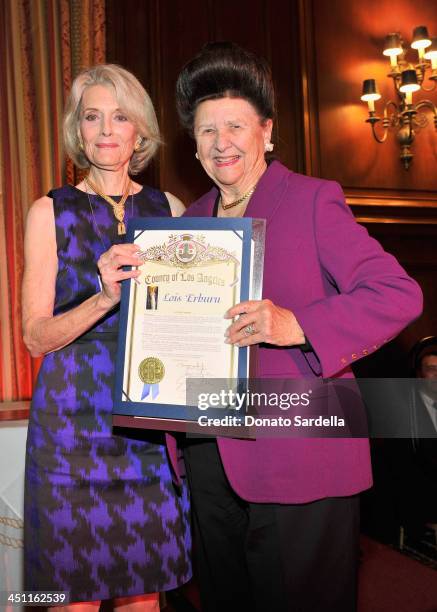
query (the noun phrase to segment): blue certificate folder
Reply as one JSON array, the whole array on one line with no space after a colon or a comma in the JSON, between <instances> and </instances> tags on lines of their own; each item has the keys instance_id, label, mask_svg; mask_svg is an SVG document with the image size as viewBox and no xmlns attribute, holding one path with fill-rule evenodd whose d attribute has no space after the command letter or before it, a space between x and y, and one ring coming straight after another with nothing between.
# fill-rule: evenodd
<instances>
[{"instance_id":1,"label":"blue certificate folder","mask_svg":"<svg viewBox=\"0 0 437 612\"><path fill-rule=\"evenodd\" d=\"M228 231L237 236L242 242L242 256L239 265L239 295L235 296L235 304L250 299L261 299L265 232L265 220L246 218L139 218L129 219L126 240L129 244L137 241L143 232L170 232L175 235L197 235L203 231ZM129 352L128 322L131 306L131 285L134 281L130 279L122 282L118 343L116 362L113 414L113 425L179 431L186 431L188 424L195 425L199 417L205 413L200 411L197 405L160 403L158 393L155 401L155 385L145 385L145 401L134 400L128 395L125 379L125 361ZM238 361L236 367L238 374L238 389L242 390L247 384L249 368L249 351L246 346L236 351ZM222 417L235 413L231 408L208 408L208 417ZM148 355L153 355L153 345L149 350L145 349L145 361L149 360ZM189 352L190 338L184 338ZM146 308L151 308L148 295Z\"/></svg>"}]
</instances>

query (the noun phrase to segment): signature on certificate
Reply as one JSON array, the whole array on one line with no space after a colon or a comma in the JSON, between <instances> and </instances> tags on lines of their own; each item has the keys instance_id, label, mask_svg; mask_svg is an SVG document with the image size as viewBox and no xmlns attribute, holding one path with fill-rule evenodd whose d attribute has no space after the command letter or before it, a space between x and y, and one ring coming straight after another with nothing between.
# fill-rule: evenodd
<instances>
[{"instance_id":1,"label":"signature on certificate","mask_svg":"<svg viewBox=\"0 0 437 612\"><path fill-rule=\"evenodd\" d=\"M182 361L177 363L178 371L182 372L181 376L176 380L176 386L179 391L185 391L186 381L187 378L213 378L213 375L210 370L207 369L204 363L200 362L194 362L187 363Z\"/></svg>"}]
</instances>

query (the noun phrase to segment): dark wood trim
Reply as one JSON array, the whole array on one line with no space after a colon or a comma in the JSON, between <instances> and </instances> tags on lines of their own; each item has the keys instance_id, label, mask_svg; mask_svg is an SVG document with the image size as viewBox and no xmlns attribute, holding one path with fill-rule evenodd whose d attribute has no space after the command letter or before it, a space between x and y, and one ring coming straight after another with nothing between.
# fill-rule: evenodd
<instances>
[{"instance_id":1,"label":"dark wood trim","mask_svg":"<svg viewBox=\"0 0 437 612\"><path fill-rule=\"evenodd\" d=\"M373 190L359 189L354 189L343 185L344 192L349 201L356 204L367 205L372 205L397 206L422 207L433 208L437 209L437 193L428 191L409 191L383 190L377 189Z\"/></svg>"},{"instance_id":2,"label":"dark wood trim","mask_svg":"<svg viewBox=\"0 0 437 612\"><path fill-rule=\"evenodd\" d=\"M157 115L158 123L161 130L164 123L163 114L164 110L160 100L162 89L162 56L163 52L160 31L161 13L159 0L149 0L148 4L147 29L147 34L149 42L149 48L157 50L155 54L150 53L146 53L145 62L147 62L147 71L145 74L149 76L149 80L146 86L149 91ZM152 185L160 187L163 183L162 178L165 152L163 146L160 146L157 155L152 164L147 168L148 177ZM144 78L144 82L148 81Z\"/></svg>"},{"instance_id":3,"label":"dark wood trim","mask_svg":"<svg viewBox=\"0 0 437 612\"><path fill-rule=\"evenodd\" d=\"M8 421L23 420L27 420L29 417L30 401L13 401L9 402L0 402L0 422Z\"/></svg>"},{"instance_id":4,"label":"dark wood trim","mask_svg":"<svg viewBox=\"0 0 437 612\"><path fill-rule=\"evenodd\" d=\"M209 426L207 427L199 425L196 421L190 421L171 419L161 419L149 417L119 415L113 414L113 426L117 427L141 429L147 429L185 433L196 435L206 438L219 436L253 438L255 437L254 430L248 427L243 426L239 427L219 427Z\"/></svg>"},{"instance_id":5,"label":"dark wood trim","mask_svg":"<svg viewBox=\"0 0 437 612\"><path fill-rule=\"evenodd\" d=\"M296 84L289 92L293 91L293 107L295 110L295 116L293 129L294 137L294 152L295 164L290 168L295 171L303 174L307 173L307 153L308 149L307 136L308 126L305 125L306 116L304 112L307 94L304 88L305 83L302 72L306 65L306 55L304 49L303 18L301 6L301 0L294 0L290 3L291 19L289 26L291 34L291 56L290 61L291 65L290 82ZM275 44L270 41L270 45Z\"/></svg>"},{"instance_id":6,"label":"dark wood trim","mask_svg":"<svg viewBox=\"0 0 437 612\"><path fill-rule=\"evenodd\" d=\"M346 189L345 192L347 202L352 209L358 221L364 223L392 223L420 225L437 225L437 195L432 193L414 194L414 200L411 194L382 194L377 191L373 194L369 193L364 194L350 191Z\"/></svg>"},{"instance_id":7,"label":"dark wood trim","mask_svg":"<svg viewBox=\"0 0 437 612\"><path fill-rule=\"evenodd\" d=\"M362 212L355 210L354 207L351 207L354 213L356 220L360 223L366 224L373 223L395 224L418 225L433 225L437 226L437 219L426 217L419 218L415 219L409 218L391 217L387 217L382 214L379 216L366 216L362 214Z\"/></svg>"},{"instance_id":8,"label":"dark wood trim","mask_svg":"<svg viewBox=\"0 0 437 612\"><path fill-rule=\"evenodd\" d=\"M302 114L305 154L305 165L302 170L305 174L313 176L320 176L320 161L319 120L317 93L317 74L314 32L314 10L312 0L299 0L299 37L301 68Z\"/></svg>"}]
</instances>

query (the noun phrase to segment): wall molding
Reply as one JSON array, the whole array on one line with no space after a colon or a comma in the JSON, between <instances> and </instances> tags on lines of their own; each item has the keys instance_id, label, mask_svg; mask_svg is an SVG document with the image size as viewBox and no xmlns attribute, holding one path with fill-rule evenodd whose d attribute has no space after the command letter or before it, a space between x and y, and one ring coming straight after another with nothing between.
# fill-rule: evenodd
<instances>
[{"instance_id":1,"label":"wall molding","mask_svg":"<svg viewBox=\"0 0 437 612\"><path fill-rule=\"evenodd\" d=\"M361 192L345 189L346 201L353 211L358 221L365 223L392 223L420 225L437 225L437 194L429 193L419 194L416 192L413 196L409 194L382 194L377 191L368 193Z\"/></svg>"},{"instance_id":2,"label":"wall molding","mask_svg":"<svg viewBox=\"0 0 437 612\"><path fill-rule=\"evenodd\" d=\"M26 420L29 418L30 404L30 400L25 401L20 401L0 402L0 422L5 421Z\"/></svg>"}]
</instances>

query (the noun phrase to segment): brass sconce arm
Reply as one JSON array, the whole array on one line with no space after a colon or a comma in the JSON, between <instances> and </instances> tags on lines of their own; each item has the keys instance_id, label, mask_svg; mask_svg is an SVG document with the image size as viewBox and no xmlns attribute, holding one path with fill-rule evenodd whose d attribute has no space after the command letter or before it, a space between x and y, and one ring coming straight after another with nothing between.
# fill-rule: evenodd
<instances>
[{"instance_id":1,"label":"brass sconce arm","mask_svg":"<svg viewBox=\"0 0 437 612\"><path fill-rule=\"evenodd\" d=\"M367 123L370 123L372 131L373 136L376 141L381 144L385 142L387 138L388 133L388 129L384 127L384 130L382 136L379 136L376 131L375 125L382 120L381 119L381 118L374 116L370 115L366 120Z\"/></svg>"},{"instance_id":2,"label":"brass sconce arm","mask_svg":"<svg viewBox=\"0 0 437 612\"><path fill-rule=\"evenodd\" d=\"M388 129L395 126L399 123L398 114L398 106L394 101L390 100L385 104L382 119L374 114L376 112L369 112L369 116L366 120L367 123L370 123L374 139L379 143L383 144L386 140L388 135ZM376 124L382 120L382 124L383 132L381 136L377 134ZM393 106L393 112L389 113L389 108Z\"/></svg>"},{"instance_id":3,"label":"brass sconce arm","mask_svg":"<svg viewBox=\"0 0 437 612\"><path fill-rule=\"evenodd\" d=\"M430 100L421 100L415 105L417 110L419 110L422 108L428 108L433 113L434 119L434 123L437 130L437 108L435 104Z\"/></svg>"},{"instance_id":4,"label":"brass sconce arm","mask_svg":"<svg viewBox=\"0 0 437 612\"><path fill-rule=\"evenodd\" d=\"M432 82L432 85L428 87L424 85L425 79L426 74L427 64L423 63L416 65L416 72L418 76L418 81L423 91L430 92L436 90L437 86L437 71L433 70L431 75L427 78Z\"/></svg>"}]
</instances>

